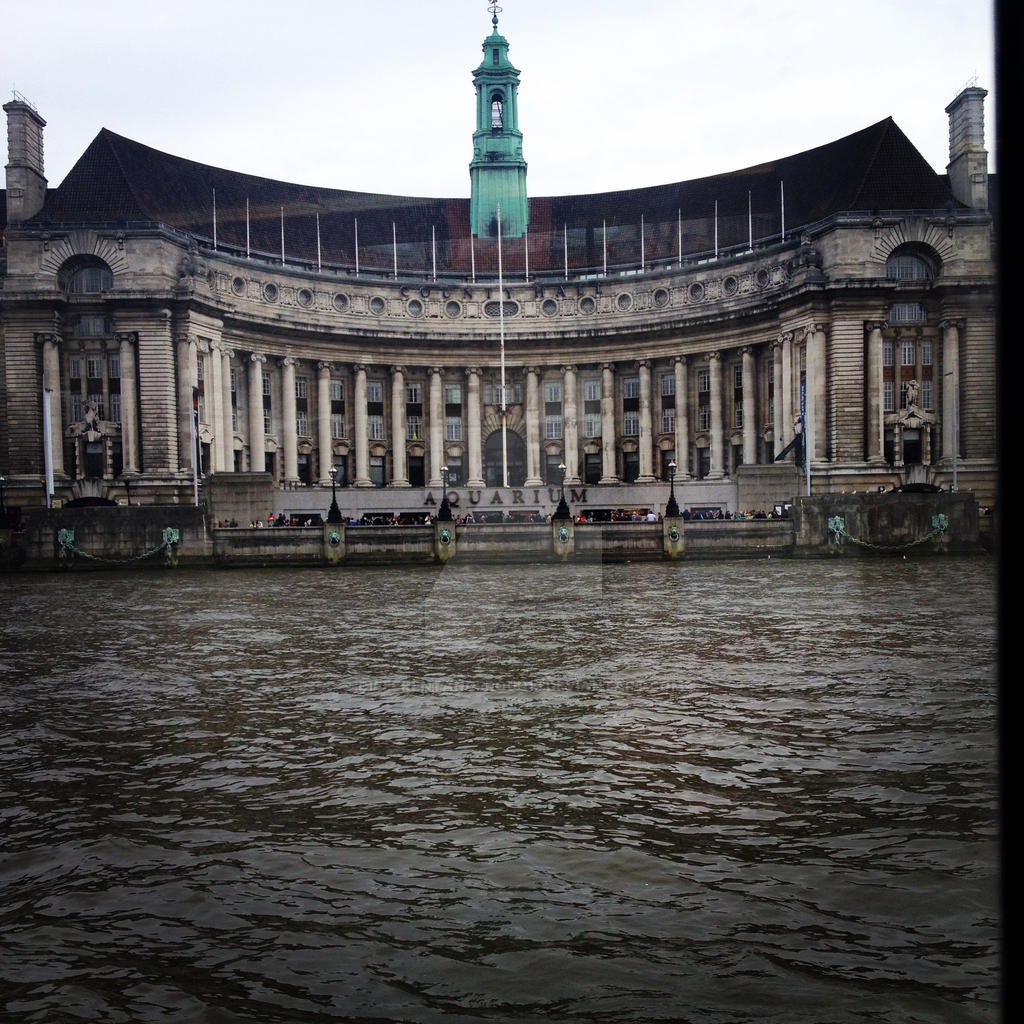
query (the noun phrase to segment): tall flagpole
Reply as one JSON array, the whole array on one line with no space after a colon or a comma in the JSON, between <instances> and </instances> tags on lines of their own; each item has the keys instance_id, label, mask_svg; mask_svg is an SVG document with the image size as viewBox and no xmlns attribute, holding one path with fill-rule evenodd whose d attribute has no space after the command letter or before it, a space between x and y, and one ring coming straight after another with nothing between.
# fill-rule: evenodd
<instances>
[{"instance_id":1,"label":"tall flagpole","mask_svg":"<svg viewBox=\"0 0 1024 1024\"><path fill-rule=\"evenodd\" d=\"M359 277L359 263L358 240L358 219L354 218L354 235L355 257L355 276Z\"/></svg>"},{"instance_id":2,"label":"tall flagpole","mask_svg":"<svg viewBox=\"0 0 1024 1024\"><path fill-rule=\"evenodd\" d=\"M748 246L751 251L753 248L752 221L752 214L751 191L748 189Z\"/></svg>"},{"instance_id":3,"label":"tall flagpole","mask_svg":"<svg viewBox=\"0 0 1024 1024\"><path fill-rule=\"evenodd\" d=\"M436 230L434 225L432 225L432 280L436 283L436 276L437 272L436 267Z\"/></svg>"},{"instance_id":4,"label":"tall flagpole","mask_svg":"<svg viewBox=\"0 0 1024 1024\"><path fill-rule=\"evenodd\" d=\"M321 247L320 222L319 215L317 211L316 218L317 248L317 258L318 272L321 272L322 268Z\"/></svg>"},{"instance_id":5,"label":"tall flagpole","mask_svg":"<svg viewBox=\"0 0 1024 1024\"><path fill-rule=\"evenodd\" d=\"M644 227L644 215L641 213L641 223L640 227L641 239L641 272L645 272L645 250Z\"/></svg>"},{"instance_id":6,"label":"tall flagpole","mask_svg":"<svg viewBox=\"0 0 1024 1024\"><path fill-rule=\"evenodd\" d=\"M251 249L250 248L250 206L249 199L247 196L246 201L246 254L247 258L250 258Z\"/></svg>"},{"instance_id":7,"label":"tall flagpole","mask_svg":"<svg viewBox=\"0 0 1024 1024\"><path fill-rule=\"evenodd\" d=\"M682 245L681 209L681 206L677 212L678 251L679 261L679 266L682 267L683 258Z\"/></svg>"},{"instance_id":8,"label":"tall flagpole","mask_svg":"<svg viewBox=\"0 0 1024 1024\"><path fill-rule=\"evenodd\" d=\"M507 414L506 391L504 323L503 312L503 276L502 253L501 218L501 207L499 202L497 206L498 271L499 285L500 360L501 393L502 445L502 469L503 487L508 488L507 433Z\"/></svg>"},{"instance_id":9,"label":"tall flagpole","mask_svg":"<svg viewBox=\"0 0 1024 1024\"><path fill-rule=\"evenodd\" d=\"M714 255L717 260L718 257L718 202L717 198L714 202Z\"/></svg>"},{"instance_id":10,"label":"tall flagpole","mask_svg":"<svg viewBox=\"0 0 1024 1024\"><path fill-rule=\"evenodd\" d=\"M398 276L397 251L397 239L395 222L392 223L393 233L393 256L394 276L396 280Z\"/></svg>"},{"instance_id":11,"label":"tall flagpole","mask_svg":"<svg viewBox=\"0 0 1024 1024\"><path fill-rule=\"evenodd\" d=\"M280 208L281 240L281 262L283 266L285 263L285 228L283 204Z\"/></svg>"},{"instance_id":12,"label":"tall flagpole","mask_svg":"<svg viewBox=\"0 0 1024 1024\"><path fill-rule=\"evenodd\" d=\"M603 263L603 276L607 277L608 270L607 259L607 231L606 220L603 220L602 231Z\"/></svg>"},{"instance_id":13,"label":"tall flagpole","mask_svg":"<svg viewBox=\"0 0 1024 1024\"><path fill-rule=\"evenodd\" d=\"M213 246L216 251L217 248L217 220L216 197L216 190L212 189L213 201Z\"/></svg>"},{"instance_id":14,"label":"tall flagpole","mask_svg":"<svg viewBox=\"0 0 1024 1024\"><path fill-rule=\"evenodd\" d=\"M780 240L784 241L785 235L785 211L784 188L784 182L780 180L780 204L781 226L781 233Z\"/></svg>"}]
</instances>

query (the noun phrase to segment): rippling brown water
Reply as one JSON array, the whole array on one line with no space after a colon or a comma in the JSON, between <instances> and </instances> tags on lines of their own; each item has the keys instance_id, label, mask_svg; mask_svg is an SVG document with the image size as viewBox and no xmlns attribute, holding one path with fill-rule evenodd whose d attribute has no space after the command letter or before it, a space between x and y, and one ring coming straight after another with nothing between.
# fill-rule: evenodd
<instances>
[{"instance_id":1,"label":"rippling brown water","mask_svg":"<svg viewBox=\"0 0 1024 1024\"><path fill-rule=\"evenodd\" d=\"M997 1017L995 571L989 559L912 561L521 567L8 577L0 582L9 614L3 625L0 758L0 987L5 1020L24 1022L614 1021L763 1022L993 1022Z\"/></svg>"}]
</instances>

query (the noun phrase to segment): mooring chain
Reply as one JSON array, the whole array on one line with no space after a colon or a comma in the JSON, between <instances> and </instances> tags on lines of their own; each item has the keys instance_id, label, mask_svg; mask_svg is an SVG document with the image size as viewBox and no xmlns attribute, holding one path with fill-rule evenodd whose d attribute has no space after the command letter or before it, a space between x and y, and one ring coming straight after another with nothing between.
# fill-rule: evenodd
<instances>
[{"instance_id":1,"label":"mooring chain","mask_svg":"<svg viewBox=\"0 0 1024 1024\"><path fill-rule=\"evenodd\" d=\"M57 540L61 549L58 555L62 558L66 558L69 553L89 559L110 564L127 564L152 557L162 551L166 551L168 565L173 561L173 548L180 542L180 532L177 528L165 527L162 533L161 543L156 547L139 555L124 559L112 559L92 554L76 546L74 531L66 528L60 529L57 534Z\"/></svg>"},{"instance_id":2,"label":"mooring chain","mask_svg":"<svg viewBox=\"0 0 1024 1024\"><path fill-rule=\"evenodd\" d=\"M837 547L841 547L844 540L849 540L856 544L879 551L898 551L910 549L945 533L948 528L948 516L940 513L933 516L931 520L931 531L922 537L904 544L892 545L878 545L853 536L847 532L844 518L840 516L833 516L828 519L828 529L831 536L831 540Z\"/></svg>"}]
</instances>

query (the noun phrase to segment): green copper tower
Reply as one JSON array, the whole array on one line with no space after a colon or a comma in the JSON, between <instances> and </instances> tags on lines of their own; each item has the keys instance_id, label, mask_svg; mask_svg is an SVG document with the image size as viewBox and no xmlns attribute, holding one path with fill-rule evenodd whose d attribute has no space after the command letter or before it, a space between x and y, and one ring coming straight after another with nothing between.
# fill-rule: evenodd
<instances>
[{"instance_id":1,"label":"green copper tower","mask_svg":"<svg viewBox=\"0 0 1024 1024\"><path fill-rule=\"evenodd\" d=\"M522 136L518 124L517 93L520 73L508 60L508 42L498 31L498 12L502 9L494 3L489 9L492 13L493 32L483 42L484 59L473 75L476 92L476 129L473 136L474 151L470 169L471 184L470 219L472 233L478 237L496 237L498 204L501 208L501 232L503 238L521 238L529 226L529 210L526 189L527 166L522 154Z\"/></svg>"}]
</instances>

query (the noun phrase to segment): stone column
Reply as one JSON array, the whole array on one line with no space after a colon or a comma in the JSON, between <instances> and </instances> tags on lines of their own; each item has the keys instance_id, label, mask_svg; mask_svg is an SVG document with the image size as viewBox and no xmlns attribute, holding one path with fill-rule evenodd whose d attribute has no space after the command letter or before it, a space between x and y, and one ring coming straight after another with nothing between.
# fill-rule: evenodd
<instances>
[{"instance_id":1,"label":"stone column","mask_svg":"<svg viewBox=\"0 0 1024 1024\"><path fill-rule=\"evenodd\" d=\"M406 415L404 367L395 365L391 370L392 470L392 479L389 486L398 487L409 487L409 483L406 464Z\"/></svg>"},{"instance_id":2,"label":"stone column","mask_svg":"<svg viewBox=\"0 0 1024 1024\"><path fill-rule=\"evenodd\" d=\"M794 361L793 332L787 331L780 335L779 339L782 345L782 422L780 426L782 433L782 448L787 445L794 439L794 423L796 416L794 412L794 386L799 380L799 375L794 373Z\"/></svg>"},{"instance_id":3,"label":"stone column","mask_svg":"<svg viewBox=\"0 0 1024 1024\"><path fill-rule=\"evenodd\" d=\"M356 463L356 475L353 483L354 487L371 487L372 483L369 474L369 453L367 395L367 373L365 364L355 366L354 401L354 440Z\"/></svg>"},{"instance_id":4,"label":"stone column","mask_svg":"<svg viewBox=\"0 0 1024 1024\"><path fill-rule=\"evenodd\" d=\"M675 380L675 461L677 465L676 480L690 480L689 463L688 370L686 357L676 357L674 366Z\"/></svg>"},{"instance_id":5,"label":"stone column","mask_svg":"<svg viewBox=\"0 0 1024 1024\"><path fill-rule=\"evenodd\" d=\"M540 471L540 443L541 433L540 426L539 375L537 367L527 367L526 422L526 436L527 464L525 486L530 487L542 486Z\"/></svg>"},{"instance_id":6,"label":"stone column","mask_svg":"<svg viewBox=\"0 0 1024 1024\"><path fill-rule=\"evenodd\" d=\"M282 428L284 486L293 488L298 484L297 455L297 425L296 384L295 359L289 356L281 359L280 364L282 372Z\"/></svg>"},{"instance_id":7,"label":"stone column","mask_svg":"<svg viewBox=\"0 0 1024 1024\"><path fill-rule=\"evenodd\" d=\"M263 382L262 368L267 356L252 352L248 367L248 394L249 462L251 472L265 472L265 435L263 417Z\"/></svg>"},{"instance_id":8,"label":"stone column","mask_svg":"<svg viewBox=\"0 0 1024 1024\"><path fill-rule=\"evenodd\" d=\"M444 412L442 370L438 367L432 367L430 373L429 410L430 472L428 487L442 487L441 467L447 464L444 453L445 422Z\"/></svg>"},{"instance_id":9,"label":"stone column","mask_svg":"<svg viewBox=\"0 0 1024 1024\"><path fill-rule=\"evenodd\" d=\"M615 392L615 381L613 365L605 362L602 366L601 419L602 454L602 475L599 484L613 484L621 482L616 473Z\"/></svg>"},{"instance_id":10,"label":"stone column","mask_svg":"<svg viewBox=\"0 0 1024 1024\"><path fill-rule=\"evenodd\" d=\"M725 476L722 386L721 352L715 351L709 354L710 386L710 466L708 479L720 479Z\"/></svg>"},{"instance_id":11,"label":"stone column","mask_svg":"<svg viewBox=\"0 0 1024 1024\"><path fill-rule=\"evenodd\" d=\"M482 463L482 411L480 391L480 369L476 367L466 369L467 383L467 425L468 470L467 486L471 488L482 488L484 485Z\"/></svg>"},{"instance_id":12,"label":"stone column","mask_svg":"<svg viewBox=\"0 0 1024 1024\"><path fill-rule=\"evenodd\" d=\"M814 324L808 328L806 335L807 353L806 367L807 421L809 432L808 442L812 460L822 462L827 460L827 451L826 364L826 336L825 327L821 324Z\"/></svg>"},{"instance_id":13,"label":"stone column","mask_svg":"<svg viewBox=\"0 0 1024 1024\"><path fill-rule=\"evenodd\" d=\"M960 422L962 418L962 411L959 399L960 379L960 336L965 321L956 319L944 319L940 324L943 339L942 362L943 381L942 386L942 462L952 465L954 457L960 458L961 437Z\"/></svg>"},{"instance_id":14,"label":"stone column","mask_svg":"<svg viewBox=\"0 0 1024 1024\"><path fill-rule=\"evenodd\" d=\"M783 347L781 338L771 344L774 380L773 387L773 406L772 413L774 444L773 456L777 456L785 448L786 441L785 418L783 408Z\"/></svg>"},{"instance_id":15,"label":"stone column","mask_svg":"<svg viewBox=\"0 0 1024 1024\"><path fill-rule=\"evenodd\" d=\"M883 369L883 331L886 324L882 321L875 321L867 324L868 334L865 374L866 388L866 409L865 442L867 462L879 464L884 461L884 392Z\"/></svg>"},{"instance_id":16,"label":"stone column","mask_svg":"<svg viewBox=\"0 0 1024 1024\"><path fill-rule=\"evenodd\" d=\"M653 439L651 397L651 378L650 361L642 360L637 363L639 387L639 473L636 483L650 483L656 480L653 470Z\"/></svg>"},{"instance_id":17,"label":"stone column","mask_svg":"<svg viewBox=\"0 0 1024 1024\"><path fill-rule=\"evenodd\" d=\"M60 380L60 348L61 338L55 334L43 335L43 387L50 392L50 431L52 454L53 475L64 475L63 455L62 396Z\"/></svg>"},{"instance_id":18,"label":"stone column","mask_svg":"<svg viewBox=\"0 0 1024 1024\"><path fill-rule=\"evenodd\" d=\"M133 332L126 332L115 335L118 343L121 377L121 423L123 472L136 474L139 470L139 444L136 354L137 335Z\"/></svg>"},{"instance_id":19,"label":"stone column","mask_svg":"<svg viewBox=\"0 0 1024 1024\"><path fill-rule=\"evenodd\" d=\"M221 352L222 366L221 380L222 388L221 414L222 419L218 429L218 435L221 439L223 464L225 471L230 472L234 471L234 432L231 381L231 363L234 353L231 349L223 347Z\"/></svg>"},{"instance_id":20,"label":"stone column","mask_svg":"<svg viewBox=\"0 0 1024 1024\"><path fill-rule=\"evenodd\" d=\"M579 485L582 481L580 475L579 425L577 401L577 374L575 365L563 366L563 417L564 461L567 467L564 484Z\"/></svg>"},{"instance_id":21,"label":"stone column","mask_svg":"<svg viewBox=\"0 0 1024 1024\"><path fill-rule=\"evenodd\" d=\"M331 364L320 360L317 365L318 372L317 393L317 425L319 464L319 485L329 485L331 480L329 471L333 465L333 441L331 401Z\"/></svg>"},{"instance_id":22,"label":"stone column","mask_svg":"<svg viewBox=\"0 0 1024 1024\"><path fill-rule=\"evenodd\" d=\"M219 342L211 341L209 347L209 371L206 383L206 414L214 435L210 450L210 467L212 472L220 472L224 470L223 459L222 403L223 399L222 374L222 362Z\"/></svg>"},{"instance_id":23,"label":"stone column","mask_svg":"<svg viewBox=\"0 0 1024 1024\"><path fill-rule=\"evenodd\" d=\"M193 389L197 384L197 339L192 334L178 338L176 371L177 385L179 470L193 474L195 455L194 444L191 434L191 425L193 414Z\"/></svg>"},{"instance_id":24,"label":"stone column","mask_svg":"<svg viewBox=\"0 0 1024 1024\"><path fill-rule=\"evenodd\" d=\"M749 345L742 349L743 419L743 464L754 465L757 461L757 446L756 442L757 432L756 412L757 382L755 372L755 361L753 351Z\"/></svg>"}]
</instances>

